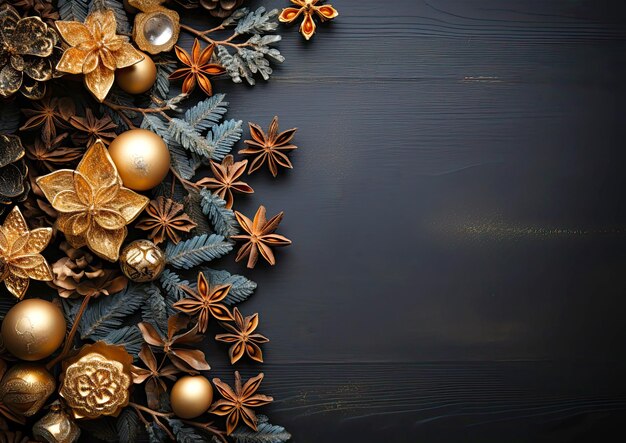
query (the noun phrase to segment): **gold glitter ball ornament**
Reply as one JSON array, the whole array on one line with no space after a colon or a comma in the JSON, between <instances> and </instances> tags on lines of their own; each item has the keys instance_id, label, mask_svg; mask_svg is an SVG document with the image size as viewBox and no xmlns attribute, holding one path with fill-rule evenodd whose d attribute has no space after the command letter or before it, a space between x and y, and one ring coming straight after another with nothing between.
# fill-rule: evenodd
<instances>
[{"instance_id":1,"label":"gold glitter ball ornament","mask_svg":"<svg viewBox=\"0 0 626 443\"><path fill-rule=\"evenodd\" d=\"M54 377L47 371L43 365L28 363L24 363L15 365L8 370L0 382L0 402L7 407L13 412L20 415L31 416L38 412L44 404L49 396L54 392L56 384Z\"/></svg>"},{"instance_id":2,"label":"gold glitter ball ornament","mask_svg":"<svg viewBox=\"0 0 626 443\"><path fill-rule=\"evenodd\" d=\"M125 186L136 191L143 191L151 189L161 183L168 173L170 166L170 153L163 139L153 132L145 129L132 129L121 134L114 139L109 146L109 153Z\"/></svg>"},{"instance_id":3,"label":"gold glitter ball ornament","mask_svg":"<svg viewBox=\"0 0 626 443\"><path fill-rule=\"evenodd\" d=\"M176 381L171 391L170 398L171 406L174 413L179 417L183 419L193 419L205 413L211 407L213 396L213 388L209 380L203 376L199 375L195 376L185 376Z\"/></svg>"},{"instance_id":4,"label":"gold glitter ball ornament","mask_svg":"<svg viewBox=\"0 0 626 443\"><path fill-rule=\"evenodd\" d=\"M124 248L120 256L120 267L123 273L131 280L135 282L145 282L152 281L158 278L164 269L165 265L165 259L164 252L149 240L136 240Z\"/></svg>"},{"instance_id":5,"label":"gold glitter ball ornament","mask_svg":"<svg viewBox=\"0 0 626 443\"><path fill-rule=\"evenodd\" d=\"M28 361L36 361L50 356L63 342L66 330L66 323L63 313L55 304L41 299L27 299L18 303L8 311L2 323L1 333L4 344L7 350L17 358Z\"/></svg>"},{"instance_id":6,"label":"gold glitter ball ornament","mask_svg":"<svg viewBox=\"0 0 626 443\"><path fill-rule=\"evenodd\" d=\"M42 442L51 443L75 443L79 439L81 431L72 418L63 410L57 401L50 407L50 411L45 416L35 423L32 429L33 437Z\"/></svg>"},{"instance_id":7,"label":"gold glitter ball ornament","mask_svg":"<svg viewBox=\"0 0 626 443\"><path fill-rule=\"evenodd\" d=\"M77 355L63 362L62 379L62 385L59 392L77 419L84 418L93 419L105 415L117 416L129 401L129 388L132 382L131 367L133 360L124 347L112 345L100 341L93 344L83 346Z\"/></svg>"},{"instance_id":8,"label":"gold glitter ball ornament","mask_svg":"<svg viewBox=\"0 0 626 443\"><path fill-rule=\"evenodd\" d=\"M122 69L116 70L115 75L117 85L123 90L130 94L141 94L150 90L156 81L157 75L157 69L155 64L151 58L145 54L143 54L144 58L143 60L131 66Z\"/></svg>"}]
</instances>

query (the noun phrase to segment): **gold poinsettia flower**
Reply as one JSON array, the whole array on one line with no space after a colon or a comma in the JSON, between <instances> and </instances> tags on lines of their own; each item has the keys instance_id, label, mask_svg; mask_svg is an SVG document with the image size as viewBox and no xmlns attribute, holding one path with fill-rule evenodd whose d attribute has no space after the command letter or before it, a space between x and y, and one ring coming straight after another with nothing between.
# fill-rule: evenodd
<instances>
[{"instance_id":1,"label":"gold poinsettia flower","mask_svg":"<svg viewBox=\"0 0 626 443\"><path fill-rule=\"evenodd\" d=\"M37 183L52 205L59 213L56 223L59 230L64 233L69 243L75 248L87 245L95 254L109 261L116 261L119 257L119 250L127 232L126 226L140 214L149 202L148 198L122 186L122 182L115 166L103 143L99 139L86 153L75 171L65 169L57 171L37 179Z\"/></svg>"},{"instance_id":2,"label":"gold poinsettia flower","mask_svg":"<svg viewBox=\"0 0 626 443\"><path fill-rule=\"evenodd\" d=\"M63 39L71 46L64 53L56 68L59 71L74 74L84 74L85 83L87 87L99 101L103 101L111 88L115 78L114 74L115 70L133 65L144 59L143 55L128 42L128 37L116 35L116 19L112 10L97 10L90 13L87 17L84 24L74 21L57 21L56 26Z\"/></svg>"},{"instance_id":3,"label":"gold poinsettia flower","mask_svg":"<svg viewBox=\"0 0 626 443\"><path fill-rule=\"evenodd\" d=\"M30 279L50 282L53 278L51 270L45 259L40 253L50 242L52 235L52 228L41 228L30 231L22 214L17 205L8 215L0 229L0 281L4 281L7 288L16 298L21 299L27 291Z\"/></svg>"}]
</instances>

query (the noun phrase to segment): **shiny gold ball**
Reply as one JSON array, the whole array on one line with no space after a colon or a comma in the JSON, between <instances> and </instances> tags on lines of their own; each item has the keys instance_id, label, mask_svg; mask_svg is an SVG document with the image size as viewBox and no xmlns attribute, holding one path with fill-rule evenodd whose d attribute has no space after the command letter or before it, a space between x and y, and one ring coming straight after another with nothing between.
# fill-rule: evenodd
<instances>
[{"instance_id":1,"label":"shiny gold ball","mask_svg":"<svg viewBox=\"0 0 626 443\"><path fill-rule=\"evenodd\" d=\"M72 418L68 414L64 412L59 403L55 402L50 408L50 410L45 416L35 423L32 429L33 437L42 442L51 443L75 443L80 436L81 431Z\"/></svg>"},{"instance_id":2,"label":"shiny gold ball","mask_svg":"<svg viewBox=\"0 0 626 443\"><path fill-rule=\"evenodd\" d=\"M171 391L170 398L171 406L174 413L179 417L185 419L190 419L195 418L206 412L212 404L213 394L213 389L209 380L203 376L198 375L196 376L185 376L176 381Z\"/></svg>"},{"instance_id":3,"label":"shiny gold ball","mask_svg":"<svg viewBox=\"0 0 626 443\"><path fill-rule=\"evenodd\" d=\"M143 53L144 59L137 63L128 67L116 70L115 73L116 82L121 89L130 94L141 94L149 90L155 83L157 76L157 69L152 59L147 55Z\"/></svg>"},{"instance_id":4,"label":"shiny gold ball","mask_svg":"<svg viewBox=\"0 0 626 443\"><path fill-rule=\"evenodd\" d=\"M163 181L170 169L170 156L169 151L163 139L153 132L145 129L132 129L121 134L112 141L109 147L109 153L125 186L136 191L145 191L153 188Z\"/></svg>"},{"instance_id":5,"label":"shiny gold ball","mask_svg":"<svg viewBox=\"0 0 626 443\"><path fill-rule=\"evenodd\" d=\"M136 240L124 248L120 255L120 267L123 273L131 280L135 282L145 282L152 281L158 278L164 269L165 265L165 257L162 251L153 242L146 240Z\"/></svg>"},{"instance_id":6,"label":"shiny gold ball","mask_svg":"<svg viewBox=\"0 0 626 443\"><path fill-rule=\"evenodd\" d=\"M17 303L7 313L1 327L2 339L7 350L19 359L29 361L36 361L50 356L63 342L66 330L66 323L63 313L55 304L41 299L27 299Z\"/></svg>"},{"instance_id":7,"label":"shiny gold ball","mask_svg":"<svg viewBox=\"0 0 626 443\"><path fill-rule=\"evenodd\" d=\"M18 364L9 369L0 382L0 401L14 413L26 416L31 416L38 412L44 404L49 396L54 392L56 384L54 377L47 371L43 365L31 363Z\"/></svg>"}]
</instances>

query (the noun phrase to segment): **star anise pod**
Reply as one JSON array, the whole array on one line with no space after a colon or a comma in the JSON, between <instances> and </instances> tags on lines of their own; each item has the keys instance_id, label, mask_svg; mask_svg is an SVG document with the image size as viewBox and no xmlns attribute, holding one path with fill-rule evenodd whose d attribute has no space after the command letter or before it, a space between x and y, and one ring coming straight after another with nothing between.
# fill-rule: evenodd
<instances>
[{"instance_id":1,"label":"star anise pod","mask_svg":"<svg viewBox=\"0 0 626 443\"><path fill-rule=\"evenodd\" d=\"M67 97L60 98L49 95L40 100L32 102L34 108L30 109L23 109L22 112L29 118L22 126L20 130L25 131L41 127L42 140L51 140L55 138L57 133L57 129L68 128L67 122L75 112L74 103Z\"/></svg>"},{"instance_id":2,"label":"star anise pod","mask_svg":"<svg viewBox=\"0 0 626 443\"><path fill-rule=\"evenodd\" d=\"M245 171L248 161L246 160L234 162L232 155L226 155L221 164L211 160L210 164L214 177L212 178L205 177L198 181L195 185L203 186L214 191L220 198L226 201L226 208L232 208L234 200L233 191L244 193L253 193L254 191L247 183L237 180Z\"/></svg>"},{"instance_id":3,"label":"star anise pod","mask_svg":"<svg viewBox=\"0 0 626 443\"><path fill-rule=\"evenodd\" d=\"M223 398L215 402L212 406L209 412L220 416L227 416L226 422L227 426L227 434L229 435L235 430L240 418L252 429L257 430L257 418L253 408L268 404L274 401L272 397L265 395L256 393L265 375L262 373L250 379L242 386L241 376L238 371L235 371L235 385L233 389L218 378L214 378L213 382L216 388Z\"/></svg>"},{"instance_id":4,"label":"star anise pod","mask_svg":"<svg viewBox=\"0 0 626 443\"><path fill-rule=\"evenodd\" d=\"M208 281L202 272L198 273L197 291L183 285L182 288L191 298L182 299L173 304L174 308L193 317L197 317L197 326L200 333L206 332L210 316L222 321L228 321L232 320L232 316L227 307L221 303L225 298L231 288L231 285L216 285L211 287Z\"/></svg>"},{"instance_id":5,"label":"star anise pod","mask_svg":"<svg viewBox=\"0 0 626 443\"><path fill-rule=\"evenodd\" d=\"M145 389L148 406L152 409L159 409L160 403L160 396L168 390L163 378L173 381L176 381L176 374L180 373L176 367L170 364L158 364L155 356L150 346L144 343L138 356L147 368L143 368L133 365L132 369L133 383L140 384L146 382Z\"/></svg>"},{"instance_id":6,"label":"star anise pod","mask_svg":"<svg viewBox=\"0 0 626 443\"><path fill-rule=\"evenodd\" d=\"M215 45L211 44L201 51L199 40L195 39L192 49L191 54L187 53L184 49L176 45L174 48L178 59L186 66L175 71L168 78L172 80L183 78L182 92L188 94L193 90L198 82L199 86L208 96L212 96L212 86L209 77L219 75L225 72L225 67L210 62L212 57Z\"/></svg>"},{"instance_id":7,"label":"star anise pod","mask_svg":"<svg viewBox=\"0 0 626 443\"><path fill-rule=\"evenodd\" d=\"M274 233L282 219L285 213L281 212L267 221L266 216L266 208L262 205L258 208L253 221L237 211L234 211L236 217L239 224L244 230L246 234L231 236L232 239L246 242L239 250L235 259L236 263L248 256L247 268L254 268L258 260L259 252L267 262L274 266L275 262L275 257L270 247L285 246L290 245L291 241L285 237Z\"/></svg>"},{"instance_id":8,"label":"star anise pod","mask_svg":"<svg viewBox=\"0 0 626 443\"><path fill-rule=\"evenodd\" d=\"M102 118L95 117L91 109L87 107L85 117L81 117L77 115L71 116L70 123L78 132L72 135L72 140L76 146L91 146L96 140L101 139L106 146L116 137L115 129L117 126L112 120L109 115L104 114Z\"/></svg>"},{"instance_id":9,"label":"star anise pod","mask_svg":"<svg viewBox=\"0 0 626 443\"><path fill-rule=\"evenodd\" d=\"M236 306L233 311L234 325L226 323L220 323L222 327L231 332L229 333L216 335L215 340L226 343L233 343L229 350L229 355L231 364L236 363L245 353L252 359L259 362L263 362L262 352L258 344L266 343L270 340L262 335L254 332L258 326L259 322L258 313L245 317L241 314Z\"/></svg>"},{"instance_id":10,"label":"star anise pod","mask_svg":"<svg viewBox=\"0 0 626 443\"><path fill-rule=\"evenodd\" d=\"M147 231L152 230L147 236L156 244L163 242L166 236L176 245L181 239L178 231L185 232L189 232L197 226L184 211L184 205L178 203L171 199L160 196L150 202L145 211L147 215L138 221L136 228Z\"/></svg>"},{"instance_id":11,"label":"star anise pod","mask_svg":"<svg viewBox=\"0 0 626 443\"><path fill-rule=\"evenodd\" d=\"M201 370L209 370L210 368L206 360L203 352L197 349L187 349L180 346L185 345L195 344L202 341L202 335L198 334L198 327L197 325L185 332L179 333L188 326L190 319L186 316L178 314L168 318L168 326L167 337L163 337L152 324L146 322L142 322L138 324L140 330L146 343L156 347L161 348L175 366L182 371L193 374Z\"/></svg>"},{"instance_id":12,"label":"star anise pod","mask_svg":"<svg viewBox=\"0 0 626 443\"><path fill-rule=\"evenodd\" d=\"M330 5L325 4L318 5L319 0L289 0L297 6L297 8L291 7L283 9L279 17L279 21L285 23L290 23L297 19L300 15L304 16L299 30L304 37L308 40L314 35L316 29L316 25L313 19L314 13L322 21L330 20L336 18L338 14L337 10Z\"/></svg>"},{"instance_id":13,"label":"star anise pod","mask_svg":"<svg viewBox=\"0 0 626 443\"><path fill-rule=\"evenodd\" d=\"M35 138L34 143L28 146L26 154L28 158L36 163L48 171L53 171L64 165L70 165L80 159L84 153L81 149L72 147L63 147L61 146L67 137L68 133L63 133L50 140L44 140L39 137Z\"/></svg>"},{"instance_id":14,"label":"star anise pod","mask_svg":"<svg viewBox=\"0 0 626 443\"><path fill-rule=\"evenodd\" d=\"M297 146L290 144L298 128L294 128L278 133L278 118L276 115L271 122L267 135L266 135L259 125L249 122L250 133L253 139L243 141L249 147L239 151L240 154L248 154L256 156L251 163L248 173L249 175L258 169L267 161L270 171L275 178L278 173L278 165L291 169L293 168L292 164L289 159L283 151L289 151L297 149Z\"/></svg>"}]
</instances>

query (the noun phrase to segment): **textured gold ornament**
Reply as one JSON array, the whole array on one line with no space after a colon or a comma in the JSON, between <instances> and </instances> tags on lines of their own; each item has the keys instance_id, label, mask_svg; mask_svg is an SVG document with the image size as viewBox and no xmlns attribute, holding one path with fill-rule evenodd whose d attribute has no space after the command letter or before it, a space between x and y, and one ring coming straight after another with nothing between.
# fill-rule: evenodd
<instances>
[{"instance_id":1,"label":"textured gold ornament","mask_svg":"<svg viewBox=\"0 0 626 443\"><path fill-rule=\"evenodd\" d=\"M155 64L151 58L145 54L142 54L144 58L143 60L133 65L116 71L115 74L116 82L119 87L126 92L132 94L141 94L148 91L155 83L157 76L157 69Z\"/></svg>"},{"instance_id":2,"label":"textured gold ornament","mask_svg":"<svg viewBox=\"0 0 626 443\"><path fill-rule=\"evenodd\" d=\"M81 431L72 418L68 414L64 412L59 403L55 402L50 408L50 410L44 417L34 424L32 429L33 437L42 442L53 443L74 443L79 439Z\"/></svg>"},{"instance_id":3,"label":"textured gold ornament","mask_svg":"<svg viewBox=\"0 0 626 443\"><path fill-rule=\"evenodd\" d=\"M164 269L165 265L165 258L163 252L153 242L146 240L138 240L131 243L124 248L120 256L120 267L123 273L131 280L135 282L145 282L152 281L158 278Z\"/></svg>"},{"instance_id":4,"label":"textured gold ornament","mask_svg":"<svg viewBox=\"0 0 626 443\"><path fill-rule=\"evenodd\" d=\"M66 323L63 313L55 304L41 299L27 299L18 303L8 311L2 323L2 338L4 345L9 352L20 359L28 361L36 361L49 356L62 344L66 330Z\"/></svg>"},{"instance_id":5,"label":"textured gold ornament","mask_svg":"<svg viewBox=\"0 0 626 443\"><path fill-rule=\"evenodd\" d=\"M91 419L106 415L116 416L129 403L129 388L132 382L131 372L132 358L122 346L109 345L101 341L93 344L83 346L77 355L63 362L62 383L60 394L71 409L75 418L87 418Z\"/></svg>"},{"instance_id":6,"label":"textured gold ornament","mask_svg":"<svg viewBox=\"0 0 626 443\"><path fill-rule=\"evenodd\" d=\"M161 183L168 173L170 166L170 153L162 138L153 132L145 129L132 129L119 135L110 143L109 154L116 166L124 186L137 191L143 191L151 189Z\"/></svg>"},{"instance_id":7,"label":"textured gold ornament","mask_svg":"<svg viewBox=\"0 0 626 443\"><path fill-rule=\"evenodd\" d=\"M208 411L211 405L213 397L213 389L210 381L201 375L195 376L185 376L176 381L171 391L170 398L171 406L174 413L179 417L185 419L190 419L195 418Z\"/></svg>"},{"instance_id":8,"label":"textured gold ornament","mask_svg":"<svg viewBox=\"0 0 626 443\"><path fill-rule=\"evenodd\" d=\"M180 28L180 19L178 13L160 5L167 0L128 0L128 4L142 12L136 14L133 30L133 39L139 48L144 51L154 54L171 50L178 39Z\"/></svg>"},{"instance_id":9,"label":"textured gold ornament","mask_svg":"<svg viewBox=\"0 0 626 443\"><path fill-rule=\"evenodd\" d=\"M102 102L108 94L115 78L114 70L130 66L142 60L143 56L128 41L128 37L116 35L116 20L113 10L95 10L88 15L84 24L76 21L57 21L56 25L60 34L70 47L66 49L57 66L58 71L74 74L84 74L85 85L96 98Z\"/></svg>"},{"instance_id":10,"label":"textured gold ornament","mask_svg":"<svg viewBox=\"0 0 626 443\"><path fill-rule=\"evenodd\" d=\"M48 244L52 236L52 228L41 228L30 231L22 214L17 205L9 214L0 228L0 281L4 281L7 288L16 298L21 299L27 291L30 279L45 281L51 281L53 277L49 266L45 259L40 253Z\"/></svg>"},{"instance_id":11,"label":"textured gold ornament","mask_svg":"<svg viewBox=\"0 0 626 443\"><path fill-rule=\"evenodd\" d=\"M98 140L86 153L75 171L62 169L37 179L37 183L46 197L59 213L56 225L59 230L64 233L69 243L75 248L87 245L93 252L102 258L111 261L116 261L119 256L119 250L127 234L126 225L132 222L143 210L149 202L148 198L122 186L122 182L113 162L102 142Z\"/></svg>"},{"instance_id":12,"label":"textured gold ornament","mask_svg":"<svg viewBox=\"0 0 626 443\"><path fill-rule=\"evenodd\" d=\"M25 416L31 416L38 412L44 404L48 397L54 392L56 384L53 376L41 365L29 363L25 363L16 365L9 369L0 382L0 401L13 412Z\"/></svg>"}]
</instances>

